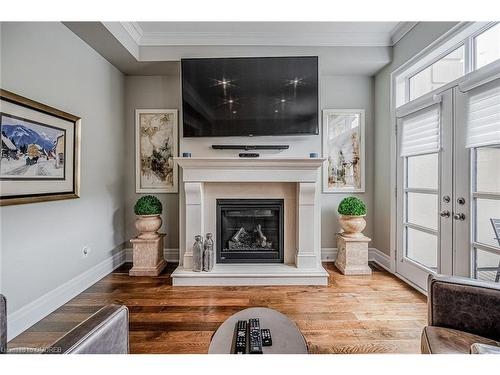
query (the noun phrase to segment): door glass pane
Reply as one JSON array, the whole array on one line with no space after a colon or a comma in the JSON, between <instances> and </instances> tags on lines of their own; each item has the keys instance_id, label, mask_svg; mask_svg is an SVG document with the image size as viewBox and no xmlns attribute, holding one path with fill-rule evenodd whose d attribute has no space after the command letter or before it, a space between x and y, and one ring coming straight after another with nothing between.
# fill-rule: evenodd
<instances>
[{"instance_id":1,"label":"door glass pane","mask_svg":"<svg viewBox=\"0 0 500 375\"><path fill-rule=\"evenodd\" d=\"M476 63L476 68L480 68L500 58L500 24L497 24L476 37L475 39Z\"/></svg>"},{"instance_id":2,"label":"door glass pane","mask_svg":"<svg viewBox=\"0 0 500 375\"><path fill-rule=\"evenodd\" d=\"M438 189L438 156L437 152L432 154L413 156L407 158L408 188L421 188Z\"/></svg>"},{"instance_id":3,"label":"door glass pane","mask_svg":"<svg viewBox=\"0 0 500 375\"><path fill-rule=\"evenodd\" d=\"M486 199L476 198L476 236L475 241L500 248L499 242L496 238L495 232L491 220L492 218L496 219L500 219L500 200Z\"/></svg>"},{"instance_id":4,"label":"door glass pane","mask_svg":"<svg viewBox=\"0 0 500 375\"><path fill-rule=\"evenodd\" d=\"M500 174L499 170L500 156L500 146L495 147L486 147L478 148L476 152L476 166L477 170L476 191L483 192L487 192L500 193Z\"/></svg>"},{"instance_id":5,"label":"door glass pane","mask_svg":"<svg viewBox=\"0 0 500 375\"><path fill-rule=\"evenodd\" d=\"M414 193L408 192L407 195L408 208L407 213L407 218L408 222L437 230L438 224L438 200L436 194L430 194Z\"/></svg>"},{"instance_id":6,"label":"door glass pane","mask_svg":"<svg viewBox=\"0 0 500 375\"><path fill-rule=\"evenodd\" d=\"M437 259L438 249L437 236L410 228L407 227L407 243L406 256L411 259L433 270L437 270Z\"/></svg>"},{"instance_id":7,"label":"door glass pane","mask_svg":"<svg viewBox=\"0 0 500 375\"><path fill-rule=\"evenodd\" d=\"M498 280L496 275L500 275L500 255L478 249L475 249L475 278L482 280L489 281L496 281L500 280L500 276Z\"/></svg>"},{"instance_id":8,"label":"door glass pane","mask_svg":"<svg viewBox=\"0 0 500 375\"><path fill-rule=\"evenodd\" d=\"M464 46L461 46L422 71L413 76L409 79L410 89L410 100L417 98L442 86L464 75Z\"/></svg>"}]
</instances>

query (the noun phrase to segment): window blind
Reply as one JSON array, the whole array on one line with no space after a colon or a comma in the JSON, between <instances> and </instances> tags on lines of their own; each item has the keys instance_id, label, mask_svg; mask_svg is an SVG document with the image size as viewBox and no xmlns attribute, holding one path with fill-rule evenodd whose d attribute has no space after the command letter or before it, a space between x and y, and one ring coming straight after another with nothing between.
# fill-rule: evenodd
<instances>
[{"instance_id":1,"label":"window blind","mask_svg":"<svg viewBox=\"0 0 500 375\"><path fill-rule=\"evenodd\" d=\"M500 86L484 90L476 90L469 92L467 104L467 118L466 147L468 148L500 144Z\"/></svg>"},{"instance_id":2,"label":"window blind","mask_svg":"<svg viewBox=\"0 0 500 375\"><path fill-rule=\"evenodd\" d=\"M401 156L407 156L431 153L440 151L440 104L435 104L411 115L406 116L401 119L402 125L401 148Z\"/></svg>"}]
</instances>

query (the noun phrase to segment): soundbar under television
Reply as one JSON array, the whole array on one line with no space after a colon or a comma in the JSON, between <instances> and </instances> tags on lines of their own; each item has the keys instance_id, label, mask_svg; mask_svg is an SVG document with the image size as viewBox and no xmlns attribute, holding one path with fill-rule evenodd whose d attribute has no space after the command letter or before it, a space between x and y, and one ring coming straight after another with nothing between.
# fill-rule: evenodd
<instances>
[{"instance_id":1,"label":"soundbar under television","mask_svg":"<svg viewBox=\"0 0 500 375\"><path fill-rule=\"evenodd\" d=\"M279 135L318 135L318 57L260 57L258 58L208 58L182 59L183 137L254 136Z\"/></svg>"}]
</instances>

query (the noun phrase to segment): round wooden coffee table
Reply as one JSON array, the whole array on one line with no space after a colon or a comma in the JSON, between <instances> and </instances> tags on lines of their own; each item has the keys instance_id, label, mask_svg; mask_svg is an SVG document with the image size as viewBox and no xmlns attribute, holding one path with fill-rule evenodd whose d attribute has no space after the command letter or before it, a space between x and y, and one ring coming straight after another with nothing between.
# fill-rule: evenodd
<instances>
[{"instance_id":1,"label":"round wooden coffee table","mask_svg":"<svg viewBox=\"0 0 500 375\"><path fill-rule=\"evenodd\" d=\"M213 335L208 352L210 354L231 354L235 329L235 326L238 320L248 320L252 318L259 318L261 329L266 328L270 329L272 338L272 346L263 347L263 354L308 354L307 344L302 334L294 322L280 312L267 308L250 308L241 311L233 315L226 319Z\"/></svg>"}]
</instances>

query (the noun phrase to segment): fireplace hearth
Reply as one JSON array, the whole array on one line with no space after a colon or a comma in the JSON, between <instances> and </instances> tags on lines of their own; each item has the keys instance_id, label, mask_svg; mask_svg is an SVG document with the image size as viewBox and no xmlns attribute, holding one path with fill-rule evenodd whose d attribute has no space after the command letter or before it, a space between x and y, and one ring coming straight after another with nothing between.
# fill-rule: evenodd
<instances>
[{"instance_id":1,"label":"fireplace hearth","mask_svg":"<svg viewBox=\"0 0 500 375\"><path fill-rule=\"evenodd\" d=\"M284 255L284 226L283 211L284 203L282 199L216 199L217 211L217 263L283 263Z\"/></svg>"}]
</instances>

